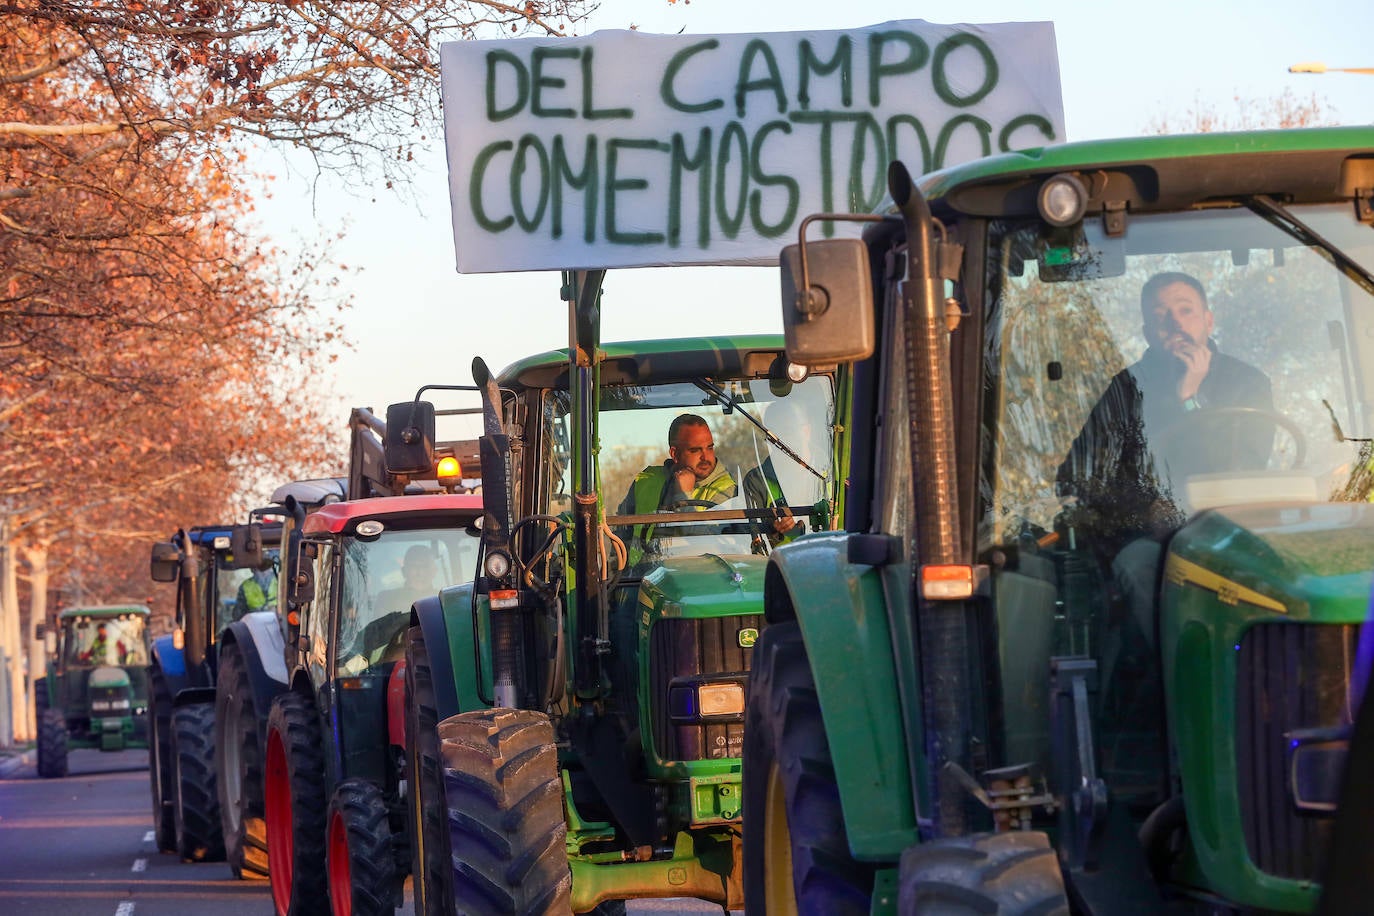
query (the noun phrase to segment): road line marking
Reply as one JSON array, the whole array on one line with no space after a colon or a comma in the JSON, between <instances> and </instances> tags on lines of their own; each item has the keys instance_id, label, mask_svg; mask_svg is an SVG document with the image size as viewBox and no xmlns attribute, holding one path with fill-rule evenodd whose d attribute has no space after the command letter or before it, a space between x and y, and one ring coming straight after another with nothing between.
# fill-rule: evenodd
<instances>
[{"instance_id":1,"label":"road line marking","mask_svg":"<svg viewBox=\"0 0 1374 916\"><path fill-rule=\"evenodd\" d=\"M143 836L143 842L155 842L155 831L150 830Z\"/></svg>"},{"instance_id":2,"label":"road line marking","mask_svg":"<svg viewBox=\"0 0 1374 916\"><path fill-rule=\"evenodd\" d=\"M115 916L133 916L135 905L133 901L123 901L118 906L115 912Z\"/></svg>"},{"instance_id":3,"label":"road line marking","mask_svg":"<svg viewBox=\"0 0 1374 916\"><path fill-rule=\"evenodd\" d=\"M145 858L138 858L134 860L132 867L132 872L138 873L139 872L145 872L149 861Z\"/></svg>"}]
</instances>

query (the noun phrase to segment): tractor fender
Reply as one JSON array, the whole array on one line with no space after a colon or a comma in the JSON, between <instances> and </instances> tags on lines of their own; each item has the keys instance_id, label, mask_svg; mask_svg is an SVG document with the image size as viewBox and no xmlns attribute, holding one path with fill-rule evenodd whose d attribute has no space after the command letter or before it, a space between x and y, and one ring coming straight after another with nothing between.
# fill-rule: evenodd
<instances>
[{"instance_id":1,"label":"tractor fender","mask_svg":"<svg viewBox=\"0 0 1374 916\"><path fill-rule=\"evenodd\" d=\"M184 651L175 647L173 634L155 638L152 644L150 667L160 669L170 696L174 697L189 684L185 661Z\"/></svg>"},{"instance_id":2,"label":"tractor fender","mask_svg":"<svg viewBox=\"0 0 1374 916\"><path fill-rule=\"evenodd\" d=\"M420 627L423 634L428 655L437 709L437 721L441 721L460 712L447 624L440 598L436 596L421 599L412 605L411 625Z\"/></svg>"},{"instance_id":3,"label":"tractor fender","mask_svg":"<svg viewBox=\"0 0 1374 916\"><path fill-rule=\"evenodd\" d=\"M190 687L175 691L172 707L176 708L203 703L213 703L216 695L215 687Z\"/></svg>"},{"instance_id":4,"label":"tractor fender","mask_svg":"<svg viewBox=\"0 0 1374 916\"><path fill-rule=\"evenodd\" d=\"M909 748L901 709L884 577L901 578L900 588L908 587L904 564L883 568L847 562L849 533L836 532L805 537L772 554L764 583L766 617L769 623L795 619L799 624L813 674L825 732L830 746L849 844L856 860L896 861L902 850L919 839Z\"/></svg>"},{"instance_id":5,"label":"tractor fender","mask_svg":"<svg viewBox=\"0 0 1374 916\"><path fill-rule=\"evenodd\" d=\"M258 730L265 747L266 733L266 716L274 698L287 689L288 679L285 661L284 640L274 611L250 612L226 627L219 640L220 651L231 642L239 649L253 693L254 707L259 713Z\"/></svg>"}]
</instances>

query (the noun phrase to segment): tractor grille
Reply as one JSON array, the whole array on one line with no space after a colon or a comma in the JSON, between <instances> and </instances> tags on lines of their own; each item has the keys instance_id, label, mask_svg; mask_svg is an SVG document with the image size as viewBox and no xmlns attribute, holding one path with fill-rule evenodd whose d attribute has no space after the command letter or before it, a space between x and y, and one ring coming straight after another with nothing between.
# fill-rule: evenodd
<instances>
[{"instance_id":1,"label":"tractor grille","mask_svg":"<svg viewBox=\"0 0 1374 916\"><path fill-rule=\"evenodd\" d=\"M657 620L650 635L649 698L655 747L663 760L700 760L743 756L743 721L693 725L675 725L669 717L666 705L669 684L675 678L702 675L748 672L753 649L741 647L739 633L745 628L762 629L764 622L762 614L698 619L672 618Z\"/></svg>"},{"instance_id":2,"label":"tractor grille","mask_svg":"<svg viewBox=\"0 0 1374 916\"><path fill-rule=\"evenodd\" d=\"M1330 834L1331 818L1297 810L1288 788L1288 732L1334 726L1351 722L1349 686L1359 626L1286 623L1263 623L1248 629L1238 646L1236 743L1238 788L1244 834L1250 859L1260 871L1280 878L1317 881Z\"/></svg>"},{"instance_id":3,"label":"tractor grille","mask_svg":"<svg viewBox=\"0 0 1374 916\"><path fill-rule=\"evenodd\" d=\"M126 684L114 687L91 687L88 692L89 702L89 709L93 717L108 716L128 716L133 714L131 691Z\"/></svg>"}]
</instances>

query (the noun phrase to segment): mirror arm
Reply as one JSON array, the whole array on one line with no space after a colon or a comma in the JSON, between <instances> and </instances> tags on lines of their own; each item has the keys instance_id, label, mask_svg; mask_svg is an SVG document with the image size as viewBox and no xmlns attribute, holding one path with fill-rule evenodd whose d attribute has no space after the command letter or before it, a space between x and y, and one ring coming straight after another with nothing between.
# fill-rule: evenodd
<instances>
[{"instance_id":1,"label":"mirror arm","mask_svg":"<svg viewBox=\"0 0 1374 916\"><path fill-rule=\"evenodd\" d=\"M875 214L818 213L807 216L801 221L798 232L798 243L801 278L801 290L797 293L796 310L802 314L804 321L809 321L826 310L828 300L823 305L820 298L811 286L806 243L806 230L813 221L850 222L883 222L885 217Z\"/></svg>"}]
</instances>

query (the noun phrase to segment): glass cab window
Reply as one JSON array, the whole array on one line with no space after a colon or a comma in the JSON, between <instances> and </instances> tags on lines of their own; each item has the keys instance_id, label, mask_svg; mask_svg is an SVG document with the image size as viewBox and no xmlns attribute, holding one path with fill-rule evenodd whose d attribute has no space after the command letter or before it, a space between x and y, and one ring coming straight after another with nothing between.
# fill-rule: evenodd
<instances>
[{"instance_id":1,"label":"glass cab window","mask_svg":"<svg viewBox=\"0 0 1374 916\"><path fill-rule=\"evenodd\" d=\"M264 566L259 569L227 569L223 555L217 555L218 570L215 579L215 594L212 598L216 616L215 636L231 623L249 613L264 610L276 611L278 588L279 561L279 549L273 548L264 551Z\"/></svg>"},{"instance_id":2,"label":"glass cab window","mask_svg":"<svg viewBox=\"0 0 1374 916\"><path fill-rule=\"evenodd\" d=\"M140 666L148 663L145 635L145 619L139 615L125 615L111 618L76 618L67 622L64 642L68 665L78 667L121 666Z\"/></svg>"},{"instance_id":3,"label":"glass cab window","mask_svg":"<svg viewBox=\"0 0 1374 916\"><path fill-rule=\"evenodd\" d=\"M782 540L773 526L776 516L788 512L797 520L786 538L828 527L832 509L834 396L830 377L812 376L799 383L771 387L768 380L708 380L707 386L689 381L654 385L605 387L601 394L598 469L608 522L625 546L630 566L671 556L765 553ZM564 392L547 395L545 416L557 471L547 483L546 512L559 515L572 509L571 420ZM675 421L692 428L691 440L676 458L670 452L669 435ZM674 471L687 465L694 471L690 493L675 486ZM787 448L776 446L750 417L773 433Z\"/></svg>"},{"instance_id":4,"label":"glass cab window","mask_svg":"<svg viewBox=\"0 0 1374 916\"><path fill-rule=\"evenodd\" d=\"M375 539L346 538L342 548L342 584L337 597L339 610L338 617L336 664L339 675L355 675L403 657L403 639L412 603L423 598L436 596L441 589L473 580L479 539L463 528L432 528L411 530L390 530Z\"/></svg>"},{"instance_id":5,"label":"glass cab window","mask_svg":"<svg viewBox=\"0 0 1374 916\"><path fill-rule=\"evenodd\" d=\"M1092 219L1078 231L1054 232L1036 222L994 224L990 231L981 472L977 543L980 559L992 565L1004 696L1040 697L1051 655L1088 655L1099 661L1105 766L1116 773L1115 785L1156 785L1163 770L1156 607L1164 550L1173 534L1208 509L1260 503L1367 501L1374 487L1369 436L1374 435L1374 309L1369 291L1339 269L1328 252L1303 242L1242 206L1169 215L1132 215L1124 235L1108 239ZM1297 216L1366 267L1374 263L1374 236L1347 205L1292 207ZM1049 711L1043 707L1004 725L1008 760L1046 759Z\"/></svg>"}]
</instances>

